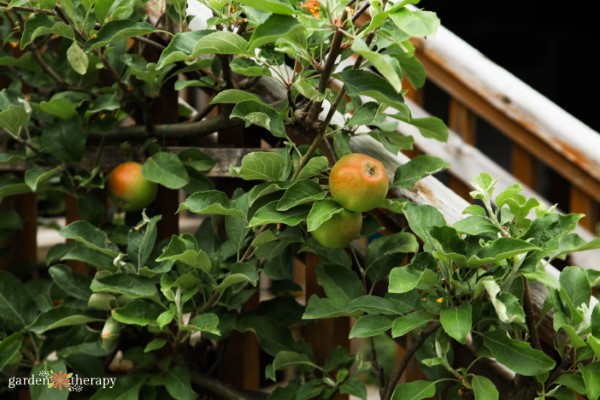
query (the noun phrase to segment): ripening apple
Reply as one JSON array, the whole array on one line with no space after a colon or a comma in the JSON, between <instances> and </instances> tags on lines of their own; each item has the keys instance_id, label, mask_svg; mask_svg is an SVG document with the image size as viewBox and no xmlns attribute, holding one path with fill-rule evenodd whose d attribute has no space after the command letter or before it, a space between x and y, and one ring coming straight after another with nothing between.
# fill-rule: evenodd
<instances>
[{"instance_id":1,"label":"ripening apple","mask_svg":"<svg viewBox=\"0 0 600 400\"><path fill-rule=\"evenodd\" d=\"M138 211L149 205L155 199L157 192L157 184L146 179L142 174L142 164L135 162L125 162L113 169L108 178L108 188L111 198L117 207L125 211Z\"/></svg>"},{"instance_id":2,"label":"ripening apple","mask_svg":"<svg viewBox=\"0 0 600 400\"><path fill-rule=\"evenodd\" d=\"M359 212L355 212L343 209L338 213L334 214L333 217L322 224L315 230L311 232L316 241L324 247L331 248L344 248L359 234L362 226L362 214Z\"/></svg>"},{"instance_id":3,"label":"ripening apple","mask_svg":"<svg viewBox=\"0 0 600 400\"><path fill-rule=\"evenodd\" d=\"M370 211L377 207L386 196L389 188L388 177L383 164L378 160L364 154L352 153L344 156L337 161L332 168L329 178L330 191L333 198L343 207L351 211L364 212Z\"/></svg>"}]
</instances>

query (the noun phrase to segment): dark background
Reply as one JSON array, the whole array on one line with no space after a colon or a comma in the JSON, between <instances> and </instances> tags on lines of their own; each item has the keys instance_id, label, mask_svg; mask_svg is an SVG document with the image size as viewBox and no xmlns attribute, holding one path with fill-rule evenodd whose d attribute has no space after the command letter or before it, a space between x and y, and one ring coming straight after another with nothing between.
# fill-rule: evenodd
<instances>
[{"instance_id":1,"label":"dark background","mask_svg":"<svg viewBox=\"0 0 600 400\"><path fill-rule=\"evenodd\" d=\"M590 7L578 7L582 2L556 3L532 1L508 2L504 1L424 0L418 6L436 12L445 26L492 60L517 76L594 129L600 132L600 115L597 98L600 88L599 65L590 58L598 56L598 28L600 21ZM558 8L550 4L562 4Z\"/></svg>"},{"instance_id":2,"label":"dark background","mask_svg":"<svg viewBox=\"0 0 600 400\"><path fill-rule=\"evenodd\" d=\"M600 112L597 99L600 88L599 64L591 60L598 55L598 28L600 24L594 12L588 7L577 7L581 2L569 3L569 6L553 7L546 2L523 1L519 2L450 0L424 0L417 6L436 12L444 26L481 52L487 57L525 82L596 131L600 131ZM477 119L477 147L504 168L511 171L511 147L508 139L484 121ZM536 191L552 203L558 203L560 209L569 209L568 184L557 172L538 162ZM448 96L429 82L425 87L425 108L434 115L447 119ZM440 176L443 182L446 177Z\"/></svg>"}]
</instances>

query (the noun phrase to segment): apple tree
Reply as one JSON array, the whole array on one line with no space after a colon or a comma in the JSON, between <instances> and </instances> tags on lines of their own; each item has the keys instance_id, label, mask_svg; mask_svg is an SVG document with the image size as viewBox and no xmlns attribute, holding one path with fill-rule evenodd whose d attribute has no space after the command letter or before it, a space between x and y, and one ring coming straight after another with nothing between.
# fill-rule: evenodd
<instances>
[{"instance_id":1,"label":"apple tree","mask_svg":"<svg viewBox=\"0 0 600 400\"><path fill-rule=\"evenodd\" d=\"M421 88L426 77L410 38L433 36L440 22L434 13L417 8L418 0L307 0L177 0L144 2L140 0L0 0L0 83L0 130L2 139L0 200L31 192L42 198L65 194L76 197L80 218L58 230L67 241L51 248L44 263L31 272L12 265L0 274L0 393L5 394L9 377L33 375L45 369L76 371L81 377L120 374L115 388L82 388L85 398L196 398L201 394L233 399L255 398L226 386L215 373L229 340L238 332L252 332L268 360L262 377L277 386L268 399L328 399L345 393L366 399L366 384L377 386L382 399L466 398L571 399L578 393L593 399L600 397L600 310L591 294L600 277L596 272L569 265L557 277L547 274L547 264L572 252L600 247L599 239L587 243L573 232L581 215L564 215L523 196L518 185L494 194L495 179L484 173L473 178L473 204L465 210L465 219L449 225L440 210L399 197L400 189L413 189L419 180L448 167L442 160L423 154L393 169L384 161L413 146L413 137L399 129L400 120L431 140L445 141L449 132L438 117L414 118L403 97L408 87ZM139 161L143 179L160 187L158 200L142 210L105 200L111 168L117 163ZM363 349L354 353L337 346L321 361L299 328L311 321L347 318L353 322L348 337L360 339ZM214 132L238 131L237 142L261 144L228 169L236 188L211 177L211 169L228 159L214 159ZM315 275L324 295L310 297L304 305L296 296L302 289L294 280L290 260L308 255L319 259ZM200 216L194 232L162 235L161 222L174 213ZM171 214L158 207L168 189L186 194ZM2 234L18 231L21 217L10 211L0 212ZM404 382L400 380L412 359L417 359L426 379ZM260 280L270 282L270 299L250 308ZM32 399L48 398L48 390L31 387ZM548 296L537 306L532 299L532 287ZM373 156L344 162L359 149ZM394 360L398 342L407 348L401 361ZM500 371L508 371L510 384L497 384ZM459 351L472 355L469 364L458 359ZM74 271L73 261L83 263L84 271ZM68 392L53 392L53 398L66 398Z\"/></svg>"}]
</instances>

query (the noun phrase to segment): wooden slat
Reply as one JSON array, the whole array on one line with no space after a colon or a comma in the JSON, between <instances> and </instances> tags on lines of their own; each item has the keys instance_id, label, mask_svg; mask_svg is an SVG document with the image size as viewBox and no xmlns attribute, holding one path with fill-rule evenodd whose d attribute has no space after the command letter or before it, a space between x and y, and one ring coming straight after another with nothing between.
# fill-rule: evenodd
<instances>
[{"instance_id":1,"label":"wooden slat","mask_svg":"<svg viewBox=\"0 0 600 400\"><path fill-rule=\"evenodd\" d=\"M350 330L350 320L346 316L341 318L322 320L316 320L312 321L306 325L303 330L305 340L312 346L316 359L317 365L322 365L325 361L334 347L339 346L350 349L350 342L348 337ZM306 287L305 294L306 302L314 294L320 297L324 297L323 289L317 284L317 267L319 263L319 257L313 253L307 253L304 260L305 282ZM349 399L347 395L338 394L334 399L339 400Z\"/></svg>"},{"instance_id":2,"label":"wooden slat","mask_svg":"<svg viewBox=\"0 0 600 400\"><path fill-rule=\"evenodd\" d=\"M516 78L497 66L445 29L441 29L433 40L416 41L418 55L427 70L428 76L433 82L502 132L513 141L546 163L571 182L600 202L600 136L582 123Z\"/></svg>"},{"instance_id":3,"label":"wooden slat","mask_svg":"<svg viewBox=\"0 0 600 400\"><path fill-rule=\"evenodd\" d=\"M598 222L598 203L591 198L591 197L575 186L572 186L570 190L570 212L577 213L582 213L586 215L579 223L591 231L596 231L596 225Z\"/></svg>"},{"instance_id":4,"label":"wooden slat","mask_svg":"<svg viewBox=\"0 0 600 400\"><path fill-rule=\"evenodd\" d=\"M511 148L511 166L512 174L530 188L535 189L537 188L537 164L536 160L529 151L525 149L521 146L514 143Z\"/></svg>"},{"instance_id":5,"label":"wooden slat","mask_svg":"<svg viewBox=\"0 0 600 400\"><path fill-rule=\"evenodd\" d=\"M448 141L444 143L422 137L414 127L401 123L399 128L401 132L413 134L416 146L427 150L427 153L439 157L450 165L448 172L454 177L461 180L468 187L475 174L482 172L486 172L497 178L496 189L498 193L513 184L521 184L525 197L534 197L547 207L553 205L531 189L516 177L512 175L486 156L476 148L468 144L454 131L450 129ZM600 251L595 250L572 254L571 259L574 264L600 269ZM407 101L414 117L420 118L430 116L427 112L414 103ZM594 239L595 235L581 226L578 226L575 232L586 240ZM393 174L393 170L389 169L387 173Z\"/></svg>"},{"instance_id":6,"label":"wooden slat","mask_svg":"<svg viewBox=\"0 0 600 400\"><path fill-rule=\"evenodd\" d=\"M461 102L454 98L450 98L449 105L449 114L448 127L460 135L467 144L476 145L476 118L472 111ZM420 104L415 102L416 104Z\"/></svg>"}]
</instances>

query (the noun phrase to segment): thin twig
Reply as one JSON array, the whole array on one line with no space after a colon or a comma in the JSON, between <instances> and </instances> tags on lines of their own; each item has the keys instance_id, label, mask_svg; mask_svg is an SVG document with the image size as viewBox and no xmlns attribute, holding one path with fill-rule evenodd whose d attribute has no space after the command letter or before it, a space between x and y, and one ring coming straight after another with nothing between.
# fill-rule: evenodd
<instances>
[{"instance_id":1,"label":"thin twig","mask_svg":"<svg viewBox=\"0 0 600 400\"><path fill-rule=\"evenodd\" d=\"M419 335L417 339L407 350L398 368L389 381L384 394L383 400L390 400L394 390L407 367L412 357L430 335L436 331L440 326L439 321L436 321L430 325Z\"/></svg>"},{"instance_id":2,"label":"thin twig","mask_svg":"<svg viewBox=\"0 0 600 400\"><path fill-rule=\"evenodd\" d=\"M333 38L329 54L328 54L326 62L321 74L318 86L319 93L325 93L329 83L330 78L335 66L335 62L341 51L341 46L343 35L342 31L347 19L347 11L345 7L342 16L340 26L337 28ZM308 119L310 123L317 121L320 110L321 112L322 100L313 102L309 112Z\"/></svg>"},{"instance_id":3,"label":"thin twig","mask_svg":"<svg viewBox=\"0 0 600 400\"><path fill-rule=\"evenodd\" d=\"M370 2L368 1L367 1L356 11L352 17L352 23L356 23L356 22L360 17L370 6Z\"/></svg>"},{"instance_id":4,"label":"thin twig","mask_svg":"<svg viewBox=\"0 0 600 400\"><path fill-rule=\"evenodd\" d=\"M163 50L167 47L166 46L162 44L148 38L141 36L135 36L131 38L135 41L136 41L149 45L158 49Z\"/></svg>"},{"instance_id":5,"label":"thin twig","mask_svg":"<svg viewBox=\"0 0 600 400\"><path fill-rule=\"evenodd\" d=\"M22 6L14 6L9 8L9 3L4 2L0 2L0 8L6 11L12 11L29 12L38 14L53 15L55 14L51 11L45 9L37 8Z\"/></svg>"}]
</instances>

